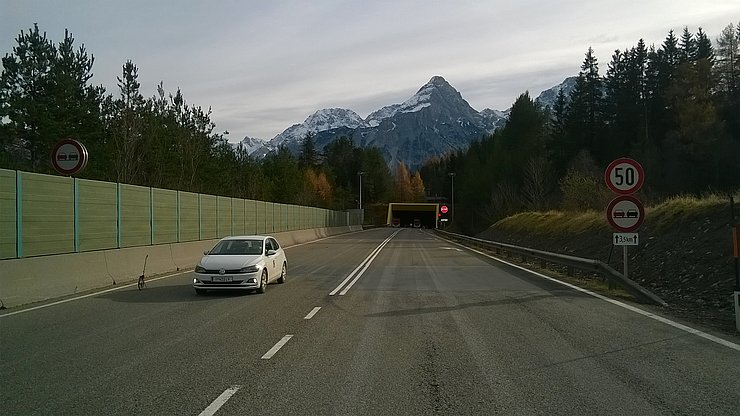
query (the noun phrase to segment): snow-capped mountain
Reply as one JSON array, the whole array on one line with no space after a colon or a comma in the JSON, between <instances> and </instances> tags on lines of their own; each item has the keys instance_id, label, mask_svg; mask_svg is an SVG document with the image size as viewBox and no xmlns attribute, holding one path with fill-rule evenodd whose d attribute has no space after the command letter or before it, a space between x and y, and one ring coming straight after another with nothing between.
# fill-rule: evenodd
<instances>
[{"instance_id":1,"label":"snow-capped mountain","mask_svg":"<svg viewBox=\"0 0 740 416\"><path fill-rule=\"evenodd\" d=\"M490 133L501 124L501 117L491 110L483 114L472 108L456 89L440 76L434 76L411 97L402 103L384 107L368 116L365 125L349 129L339 128L318 133L315 141L318 149L342 136L351 137L356 144L363 147L376 147L380 149L389 165L394 166L402 161L412 168L418 167L428 158L468 147L471 141Z\"/></svg>"},{"instance_id":2,"label":"snow-capped mountain","mask_svg":"<svg viewBox=\"0 0 740 416\"><path fill-rule=\"evenodd\" d=\"M434 76L412 96L402 103L389 105L373 112L365 120L352 110L339 108L322 109L312 114L302 123L291 126L268 142L262 142L258 139L244 138L252 155L260 157L284 145L297 154L301 143L308 133L314 134L316 149L321 149L329 143L342 136L350 137L357 145L365 147L378 147L391 167L401 161L413 168L418 167L426 159L453 151L467 148L473 139L477 139L504 125L508 119L510 109L503 111L487 108L479 112L472 108L459 92L440 76ZM560 84L542 92L536 99L543 107L552 106L560 89L569 94L575 86L576 77L568 77Z\"/></svg>"},{"instance_id":3,"label":"snow-capped mountain","mask_svg":"<svg viewBox=\"0 0 740 416\"><path fill-rule=\"evenodd\" d=\"M296 152L298 147L308 133L316 134L328 130L339 128L348 128L353 129L367 124L358 114L351 110L339 108L330 108L317 111L305 119L303 123L293 125L277 135L271 140L254 149L250 154L260 158L284 145Z\"/></svg>"},{"instance_id":4,"label":"snow-capped mountain","mask_svg":"<svg viewBox=\"0 0 740 416\"><path fill-rule=\"evenodd\" d=\"M567 98L575 87L576 83L578 77L574 76L565 79L562 83L551 88L543 91L540 94L534 101L538 103L544 108L553 106L557 98L557 96L560 90L563 90Z\"/></svg>"},{"instance_id":5,"label":"snow-capped mountain","mask_svg":"<svg viewBox=\"0 0 740 416\"><path fill-rule=\"evenodd\" d=\"M253 138L246 136L238 143L234 144L234 147L238 147L239 145L243 146L247 153L251 155L253 153L258 149L268 143L267 141L262 139L257 138Z\"/></svg>"},{"instance_id":6,"label":"snow-capped mountain","mask_svg":"<svg viewBox=\"0 0 740 416\"><path fill-rule=\"evenodd\" d=\"M295 124L273 138L270 142L276 147L286 143L301 142L309 132L315 134L324 131L340 127L356 128L365 125L365 121L358 114L351 110L339 108L331 108L317 111L311 115L301 124Z\"/></svg>"}]
</instances>

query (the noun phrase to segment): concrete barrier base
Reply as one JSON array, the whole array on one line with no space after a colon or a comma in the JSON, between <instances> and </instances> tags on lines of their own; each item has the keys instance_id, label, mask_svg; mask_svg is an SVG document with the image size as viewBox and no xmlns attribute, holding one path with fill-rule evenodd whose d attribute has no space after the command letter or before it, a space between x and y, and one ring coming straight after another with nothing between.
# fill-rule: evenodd
<instances>
[{"instance_id":1,"label":"concrete barrier base","mask_svg":"<svg viewBox=\"0 0 740 416\"><path fill-rule=\"evenodd\" d=\"M211 249L218 239L197 241L68 254L4 260L0 260L0 299L7 308L73 294L134 281L142 274L145 258L147 263L145 275L149 276L193 268L203 255L203 251ZM285 247L343 233L362 230L362 226L313 229L271 234Z\"/></svg>"}]
</instances>

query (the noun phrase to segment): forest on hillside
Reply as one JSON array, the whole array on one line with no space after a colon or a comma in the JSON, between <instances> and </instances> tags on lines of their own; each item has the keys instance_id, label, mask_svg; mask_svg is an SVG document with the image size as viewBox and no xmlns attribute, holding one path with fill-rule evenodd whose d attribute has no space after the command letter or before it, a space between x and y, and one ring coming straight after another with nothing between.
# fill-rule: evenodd
<instances>
[{"instance_id":1,"label":"forest on hillside","mask_svg":"<svg viewBox=\"0 0 740 416\"><path fill-rule=\"evenodd\" d=\"M170 189L339 209L357 208L361 173L363 202L370 204L396 198L407 200L423 198L423 185L418 174L414 175L401 165L396 172L391 172L378 149L356 147L350 139L341 138L320 152L315 149L312 136L305 137L299 156L283 148L260 159L250 156L242 145L234 146L227 141L227 132L218 132L211 118L211 109L188 103L180 89L168 93L161 81L154 96L145 97L140 88L138 67L130 60L123 63L116 93L107 92L102 86L91 85L94 56L83 46L76 47L73 35L66 30L62 41L55 43L36 25L19 34L12 52L2 58L3 69L0 84L0 168L56 175L50 161L50 153L55 143L64 138L73 138L85 144L91 157L88 166L77 177Z\"/></svg>"},{"instance_id":2,"label":"forest on hillside","mask_svg":"<svg viewBox=\"0 0 740 416\"><path fill-rule=\"evenodd\" d=\"M462 151L428 160L418 172L410 172L402 163L391 172L377 149L356 147L350 138L341 138L319 152L310 134L304 139L298 156L283 148L259 160L248 155L244 147L229 144L226 132L218 132L208 109L187 102L182 91L167 92L162 81L153 95L145 98L138 80L139 68L130 60L123 63L115 93L91 84L94 57L66 31L63 40L55 44L36 25L18 35L14 49L3 57L0 89L0 168L54 174L49 158L52 147L60 139L70 137L82 141L90 152L90 163L78 177L195 192L340 209L357 208L361 179L363 206L391 201L423 201L425 197L450 197L453 177L455 182L456 221L465 231L475 232L512 213L527 210L568 209L603 209L609 197L601 174L608 161L620 156L632 156L644 166L647 179L640 196L648 203L678 194L733 191L740 187L740 27L729 24L713 42L705 32L690 33L686 28L679 38L671 31L660 46L648 46L641 40L633 47L615 51L604 72L590 47L586 53L574 90L568 95L561 91L552 107L542 108L525 92L514 102L506 125Z\"/></svg>"},{"instance_id":3,"label":"forest on hillside","mask_svg":"<svg viewBox=\"0 0 740 416\"><path fill-rule=\"evenodd\" d=\"M592 49L588 49L574 88L569 95L561 90L553 107L542 108L525 92L513 104L507 124L489 136L472 144L469 149L427 161L420 170L429 193L448 196L452 186L450 173L454 173L456 221L465 231L474 233L513 213L530 210L562 209L567 210L604 209L611 195L603 182L603 170L612 159L625 156L639 160L647 178L640 195L646 203L656 202L673 195L733 192L740 187L740 27L730 23L713 43L701 28L694 35L686 28L679 38L671 30L661 45L647 47L642 39L630 49L614 51L603 75Z\"/></svg>"}]
</instances>

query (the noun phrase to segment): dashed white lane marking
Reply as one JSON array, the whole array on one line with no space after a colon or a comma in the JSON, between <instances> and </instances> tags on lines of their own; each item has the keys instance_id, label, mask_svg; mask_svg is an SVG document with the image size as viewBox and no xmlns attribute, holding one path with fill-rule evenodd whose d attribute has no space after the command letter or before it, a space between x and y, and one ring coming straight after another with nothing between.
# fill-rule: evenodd
<instances>
[{"instance_id":1,"label":"dashed white lane marking","mask_svg":"<svg viewBox=\"0 0 740 416\"><path fill-rule=\"evenodd\" d=\"M312 318L321 308L322 307L315 307L303 318L306 320L308 320Z\"/></svg>"},{"instance_id":2,"label":"dashed white lane marking","mask_svg":"<svg viewBox=\"0 0 740 416\"><path fill-rule=\"evenodd\" d=\"M212 416L241 388L238 384L227 389L220 395L205 409L198 416Z\"/></svg>"},{"instance_id":3,"label":"dashed white lane marking","mask_svg":"<svg viewBox=\"0 0 740 416\"><path fill-rule=\"evenodd\" d=\"M462 252L462 250L458 248L448 247L440 247L440 249L447 250L452 250L460 252Z\"/></svg>"},{"instance_id":4,"label":"dashed white lane marking","mask_svg":"<svg viewBox=\"0 0 740 416\"><path fill-rule=\"evenodd\" d=\"M269 359L277 353L293 336L294 335L285 335L282 339L275 344L270 350L261 357L261 359Z\"/></svg>"}]
</instances>

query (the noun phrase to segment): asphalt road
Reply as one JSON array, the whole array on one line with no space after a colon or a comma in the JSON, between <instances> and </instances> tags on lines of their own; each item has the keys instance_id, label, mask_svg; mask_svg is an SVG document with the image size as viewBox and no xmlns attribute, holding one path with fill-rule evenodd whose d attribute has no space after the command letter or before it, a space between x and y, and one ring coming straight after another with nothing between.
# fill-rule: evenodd
<instances>
[{"instance_id":1,"label":"asphalt road","mask_svg":"<svg viewBox=\"0 0 740 416\"><path fill-rule=\"evenodd\" d=\"M188 273L148 283L146 290L138 291L135 286L25 312L10 309L0 316L0 415L290 415L422 415L437 414L690 415L740 415L740 339L724 335L725 345L628 309L464 249L421 230L377 229L335 237L286 249L289 265L287 284L270 284L266 294L196 296Z\"/></svg>"}]
</instances>

